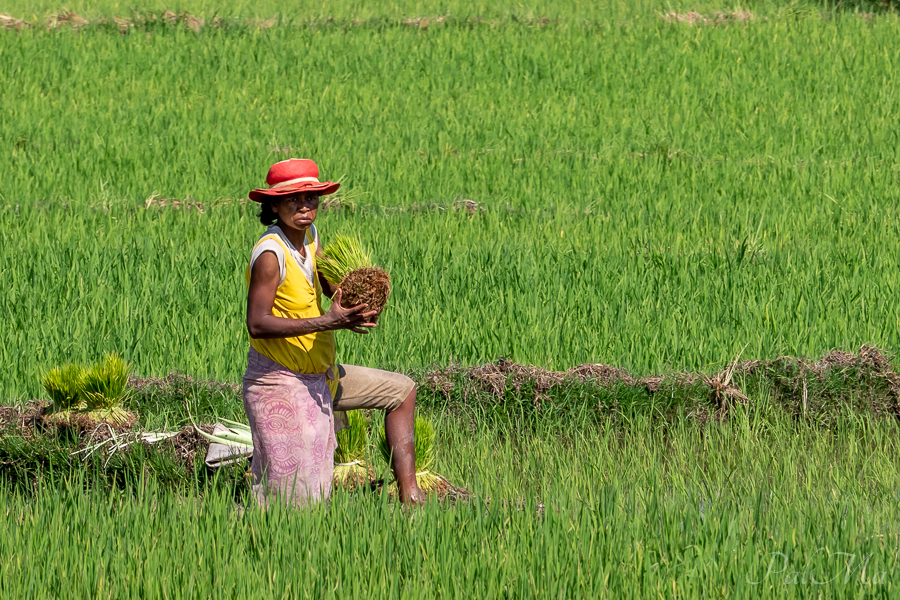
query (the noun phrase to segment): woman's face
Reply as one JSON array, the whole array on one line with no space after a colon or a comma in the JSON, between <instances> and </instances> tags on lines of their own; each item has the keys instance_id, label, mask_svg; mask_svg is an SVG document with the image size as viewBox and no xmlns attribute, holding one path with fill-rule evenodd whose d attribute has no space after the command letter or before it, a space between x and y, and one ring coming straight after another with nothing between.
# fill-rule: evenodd
<instances>
[{"instance_id":1,"label":"woman's face","mask_svg":"<svg viewBox=\"0 0 900 600\"><path fill-rule=\"evenodd\" d=\"M273 203L273 208L281 223L290 228L305 232L315 220L319 203L319 195L314 192L303 192L284 197Z\"/></svg>"}]
</instances>

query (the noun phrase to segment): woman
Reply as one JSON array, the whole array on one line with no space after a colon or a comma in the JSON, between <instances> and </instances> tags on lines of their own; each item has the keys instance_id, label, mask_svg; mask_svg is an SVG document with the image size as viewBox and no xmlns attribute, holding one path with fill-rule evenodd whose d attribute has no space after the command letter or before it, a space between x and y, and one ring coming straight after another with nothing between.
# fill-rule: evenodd
<instances>
[{"instance_id":1,"label":"woman","mask_svg":"<svg viewBox=\"0 0 900 600\"><path fill-rule=\"evenodd\" d=\"M413 380L401 374L336 363L334 331L346 329L362 335L377 325L369 321L375 313L364 304L349 308L340 307L341 292L317 273L316 262L322 255L315 222L320 196L335 192L339 183L318 181L318 167L312 160L290 159L271 166L266 179L268 187L250 191L249 198L260 203L260 221L269 227L255 245L246 272L248 288L246 325L251 339L247 369L243 381L243 401L252 432L254 447L252 466L255 495L263 507L271 495L280 494L291 504L300 505L329 498L333 471L335 412L363 408L385 409L386 439L393 451L392 468L397 479L401 502L416 503L423 501L415 479L414 435L413 431L416 390ZM321 309L321 295L323 291L334 299L327 313Z\"/></svg>"}]
</instances>

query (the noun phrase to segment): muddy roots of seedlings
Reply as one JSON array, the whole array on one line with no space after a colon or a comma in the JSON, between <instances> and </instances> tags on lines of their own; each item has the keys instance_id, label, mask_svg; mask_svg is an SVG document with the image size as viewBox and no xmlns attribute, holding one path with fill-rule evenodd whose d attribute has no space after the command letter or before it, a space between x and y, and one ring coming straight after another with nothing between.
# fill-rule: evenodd
<instances>
[{"instance_id":1,"label":"muddy roots of seedlings","mask_svg":"<svg viewBox=\"0 0 900 600\"><path fill-rule=\"evenodd\" d=\"M342 298L341 303L344 308L350 308L364 303L368 304L369 310L374 310L377 314L372 317L372 322L377 322L386 306L390 293L390 275L384 270L377 267L368 267L350 271L340 284L342 292Z\"/></svg>"},{"instance_id":2,"label":"muddy roots of seedlings","mask_svg":"<svg viewBox=\"0 0 900 600\"><path fill-rule=\"evenodd\" d=\"M417 486L427 497L436 499L439 503L448 502L452 504L460 501L464 502L469 500L471 493L468 488L455 486L446 478L433 472L416 473ZM399 489L396 481L392 481L384 488L391 499L399 499ZM378 480L370 484L376 489L380 489Z\"/></svg>"},{"instance_id":3,"label":"muddy roots of seedlings","mask_svg":"<svg viewBox=\"0 0 900 600\"><path fill-rule=\"evenodd\" d=\"M121 408L113 409L99 409L91 411L71 410L48 411L41 416L43 424L61 430L70 430L77 434L81 434L95 429L100 425L105 424L118 433L130 431L137 421L137 414Z\"/></svg>"},{"instance_id":4,"label":"muddy roots of seedlings","mask_svg":"<svg viewBox=\"0 0 900 600\"><path fill-rule=\"evenodd\" d=\"M334 465L333 482L334 486L340 488L351 491L367 487L375 480L374 469L368 466L361 460L357 460L350 463L339 463Z\"/></svg>"},{"instance_id":5,"label":"muddy roots of seedlings","mask_svg":"<svg viewBox=\"0 0 900 600\"><path fill-rule=\"evenodd\" d=\"M447 479L440 475L431 471L416 472L416 482L419 489L427 494L436 493L443 496L448 490L453 487Z\"/></svg>"}]
</instances>

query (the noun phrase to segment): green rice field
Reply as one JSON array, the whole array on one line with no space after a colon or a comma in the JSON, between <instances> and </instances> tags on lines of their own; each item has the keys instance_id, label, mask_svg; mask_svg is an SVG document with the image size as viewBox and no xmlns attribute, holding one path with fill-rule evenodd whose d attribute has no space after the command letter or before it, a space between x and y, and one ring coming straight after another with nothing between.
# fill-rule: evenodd
<instances>
[{"instance_id":1,"label":"green rice field","mask_svg":"<svg viewBox=\"0 0 900 600\"><path fill-rule=\"evenodd\" d=\"M381 497L337 495L326 511L236 510L232 494L219 486L181 495L159 490L152 481L135 482L125 491L82 491L90 472L46 486L38 495L10 493L2 517L0 593L5 597L114 598L226 598L463 597L476 592L484 597L735 598L894 598L898 565L896 425L872 429L850 425L831 435L743 414L724 427L703 431L675 428L668 437L641 423L625 434L615 427L575 432L567 440L505 437L498 443L497 428L472 434L451 421L440 421L443 473L479 491L467 505L428 504L412 517Z\"/></svg>"},{"instance_id":2,"label":"green rice field","mask_svg":"<svg viewBox=\"0 0 900 600\"><path fill-rule=\"evenodd\" d=\"M439 472L471 492L468 502L431 503L410 515L383 494L336 494L330 506L307 511L255 510L240 469L217 473L149 451L81 463L68 455L86 441L57 432L31 437L7 426L0 435L1 598L323 598L378 597L889 598L897 595L900 383L889 364L864 373L836 366L813 387L784 370L764 380L736 375L747 401L728 403L701 377L673 387L564 385L545 395L511 379L499 393L445 394L427 385L429 372L508 361L558 373L589 362L627 369L635 378L720 373L735 361L803 357L811 364L828 353L877 346L893 361L900 337L900 18L882 2L843 7L797 3L521 2L304 3L286 8L273 2L69 3L79 21L52 3L11 0L3 8L0 37L0 405L22 405L44 396L39 377L52 367L120 352L140 379L171 374L234 385L246 366L244 269L261 227L246 192L262 185L270 163L307 156L343 188L316 220L321 236L355 232L393 277L391 303L373 336L338 335L339 361L411 373L421 385L419 408L436 422ZM185 399L206 419L244 417L238 394L199 387L137 401L140 428L182 428L187 422Z\"/></svg>"}]
</instances>

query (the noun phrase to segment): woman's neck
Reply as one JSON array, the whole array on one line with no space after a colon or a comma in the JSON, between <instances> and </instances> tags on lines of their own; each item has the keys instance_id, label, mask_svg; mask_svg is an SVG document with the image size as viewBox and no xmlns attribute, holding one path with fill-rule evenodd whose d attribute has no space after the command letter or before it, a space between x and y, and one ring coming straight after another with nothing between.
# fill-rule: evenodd
<instances>
[{"instance_id":1,"label":"woman's neck","mask_svg":"<svg viewBox=\"0 0 900 600\"><path fill-rule=\"evenodd\" d=\"M301 254L305 256L305 242L307 230L302 230L292 227L287 226L279 220L276 224L281 230L285 236Z\"/></svg>"}]
</instances>

